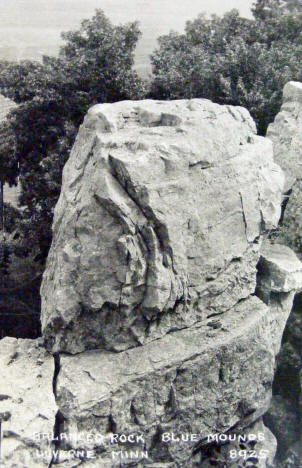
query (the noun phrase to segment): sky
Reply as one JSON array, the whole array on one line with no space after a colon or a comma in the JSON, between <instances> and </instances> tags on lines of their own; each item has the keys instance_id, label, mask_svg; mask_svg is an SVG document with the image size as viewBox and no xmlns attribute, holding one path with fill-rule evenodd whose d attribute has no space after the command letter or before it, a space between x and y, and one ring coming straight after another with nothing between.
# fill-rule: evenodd
<instances>
[{"instance_id":1,"label":"sky","mask_svg":"<svg viewBox=\"0 0 302 468\"><path fill-rule=\"evenodd\" d=\"M60 32L78 28L82 19L92 17L96 8L101 8L114 24L138 20L143 36L138 45L136 55L136 65L138 69L144 70L148 69L149 56L156 45L156 38L172 30L183 31L186 20L195 19L200 12L221 14L233 8L237 8L243 16L250 17L250 10L253 0L0 0L0 59L19 60L24 58L39 60L43 54L55 55L61 42Z\"/></svg>"}]
</instances>

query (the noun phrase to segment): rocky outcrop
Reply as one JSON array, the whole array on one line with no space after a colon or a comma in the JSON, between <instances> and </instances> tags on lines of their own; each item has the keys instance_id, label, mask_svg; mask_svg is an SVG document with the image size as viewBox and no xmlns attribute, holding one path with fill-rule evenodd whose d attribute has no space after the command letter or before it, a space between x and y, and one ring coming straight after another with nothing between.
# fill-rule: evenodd
<instances>
[{"instance_id":1,"label":"rocky outcrop","mask_svg":"<svg viewBox=\"0 0 302 468\"><path fill-rule=\"evenodd\" d=\"M278 237L278 241L280 241L289 246L296 252L300 259L302 259L302 212L301 208L302 204L302 177L301 179L297 179L292 187L290 194L286 198L286 205L283 217L282 224L280 227L280 232Z\"/></svg>"},{"instance_id":2,"label":"rocky outcrop","mask_svg":"<svg viewBox=\"0 0 302 468\"><path fill-rule=\"evenodd\" d=\"M274 346L268 308L258 299L254 297L243 301L232 310L215 319L209 319L204 323L186 330L177 331L144 346L119 353L92 351L73 356L62 356L57 386L57 401L65 421L63 430L69 433L78 433L81 427L89 427L94 435L102 434L105 439L92 444L82 443L81 450L102 450L101 461L117 459L113 466L118 466L124 453L130 450L147 451L149 463L172 463L176 466L193 466L202 456L202 444L207 445L208 438L217 432L223 434L237 426L244 428L264 414L270 405L270 391L274 374ZM112 444L112 433L141 436L140 443ZM166 434L174 434L178 441L165 441ZM195 434L193 440L180 441L183 435Z\"/></svg>"},{"instance_id":3,"label":"rocky outcrop","mask_svg":"<svg viewBox=\"0 0 302 468\"><path fill-rule=\"evenodd\" d=\"M25 340L6 337L0 340L0 366L1 370L0 387L0 419L2 436L1 445L1 465L6 468L38 468L49 466L52 457L50 451L50 441L54 436L56 416L58 410L53 391L53 379L55 372L54 359L45 350L39 340ZM42 438L42 434L49 437Z\"/></svg>"},{"instance_id":4,"label":"rocky outcrop","mask_svg":"<svg viewBox=\"0 0 302 468\"><path fill-rule=\"evenodd\" d=\"M274 148L274 160L283 170L285 174L285 182L284 191L286 192L291 189L297 178L301 178L302 170L302 140L301 136L302 120L302 83L296 82L290 82L285 85L283 92L283 103L280 111L277 115L273 123L268 126L267 137L273 142Z\"/></svg>"},{"instance_id":5,"label":"rocky outcrop","mask_svg":"<svg viewBox=\"0 0 302 468\"><path fill-rule=\"evenodd\" d=\"M274 159L282 168L285 174L285 189L286 195L284 201L284 207L278 242L282 242L294 249L298 256L302 257L302 218L301 214L302 192L302 138L301 134L302 124L302 83L296 82L288 82L284 88L283 95L283 103L280 111L277 115L274 122L268 128L267 136L273 142L274 152Z\"/></svg>"},{"instance_id":6,"label":"rocky outcrop","mask_svg":"<svg viewBox=\"0 0 302 468\"><path fill-rule=\"evenodd\" d=\"M302 466L302 457L300 448L302 439L302 426L301 421L302 409L301 402L302 388L300 378L300 371L302 367L302 350L301 346L302 338L302 298L301 293L295 297L293 309L286 326L283 338L282 348L277 361L277 369L273 389L273 399L271 408L265 418L266 422L278 439L278 458L280 462L280 467L285 468ZM293 248L300 260L302 256L302 221L301 216L302 188L301 184L302 146L301 126L302 120L302 83L290 82L285 86L283 96L283 104L280 112L276 117L274 122L269 128L267 136L273 141L275 158L282 167L286 176L286 188L287 192L284 202L284 208L281 222L278 231L277 241L285 244Z\"/></svg>"},{"instance_id":7,"label":"rocky outcrop","mask_svg":"<svg viewBox=\"0 0 302 468\"><path fill-rule=\"evenodd\" d=\"M24 445L16 453L6 447L8 467L59 466L63 468L85 467L192 468L256 466L260 468L272 468L276 447L275 437L263 424L262 418L270 406L276 355L279 351L283 329L291 309L296 288L302 288L302 265L288 248L263 242L266 233L275 228L279 222L283 179L280 168L273 162L271 141L255 135L254 123L245 109L217 105L205 100L169 102L127 102L93 107L88 113L64 170L62 191L55 213L53 241L42 286L42 319L44 351L37 340L1 341L20 348L11 365L8 357L12 380L25 351L29 357L21 372L27 372L26 387L19 378L9 392L0 388L0 394L12 396L1 400L3 427L18 414L19 407L16 403L22 390L38 402L36 377L43 380L43 402L24 407L30 418L21 418L17 431L10 425L5 438ZM50 440L29 434L52 433ZM37 366L43 366L42 378L38 377ZM33 460L31 464L24 459L29 453ZM2 356L11 355L3 348Z\"/></svg>"},{"instance_id":8,"label":"rocky outcrop","mask_svg":"<svg viewBox=\"0 0 302 468\"><path fill-rule=\"evenodd\" d=\"M294 452L300 454L299 463L291 464L287 461L292 458L292 447L301 444L302 438L302 404L301 400L302 390L301 376L302 360L302 317L301 313L302 307L302 298L300 293L295 298L293 308L287 323L283 338L282 348L277 360L277 368L274 381L273 390L273 398L271 407L265 417L265 421L276 437L278 441L278 457L282 462L281 467L288 468L302 465L301 453L295 449Z\"/></svg>"},{"instance_id":9,"label":"rocky outcrop","mask_svg":"<svg viewBox=\"0 0 302 468\"><path fill-rule=\"evenodd\" d=\"M95 106L89 112L81 128L69 160L64 168L62 191L55 213L52 245L42 287L42 327L48 349L58 352L76 353L95 348L119 351L145 344L175 331L193 326L211 316L231 310L237 302L250 296L255 290L255 270L258 259L261 233L277 225L280 214L280 196L283 184L283 174L273 161L271 143L266 139L256 136L254 123L245 109L218 105L205 100L157 102L150 101L130 102Z\"/></svg>"},{"instance_id":10,"label":"rocky outcrop","mask_svg":"<svg viewBox=\"0 0 302 468\"><path fill-rule=\"evenodd\" d=\"M40 341L7 339L1 341L2 366L6 373L1 380L1 414L4 432L3 444L6 466L13 467L15 463L24 468L57 464L63 468L79 466L96 467L134 466L141 467L180 467L205 468L219 462L230 468L244 466L247 461L256 463L259 468L271 467L276 447L275 438L260 420L269 407L274 370L275 354L279 349L282 331L292 305L293 288L302 287L300 263L286 247L265 244L259 265L257 294L265 299L266 304L255 295L238 303L234 308L218 317L211 318L186 330L176 331L148 344L118 353L100 350L87 351L74 356L62 354L54 360L42 349ZM291 258L288 266L284 263L287 256Z\"/></svg>"},{"instance_id":11,"label":"rocky outcrop","mask_svg":"<svg viewBox=\"0 0 302 468\"><path fill-rule=\"evenodd\" d=\"M277 442L275 437L263 423L261 419L251 425L245 430L238 433L234 432L227 434L228 438L232 440L224 444L209 444L203 452L203 456L200 464L196 465L199 468L211 468L214 466L232 468L244 468L248 467L267 468L271 468L275 467L275 455L277 446Z\"/></svg>"}]
</instances>

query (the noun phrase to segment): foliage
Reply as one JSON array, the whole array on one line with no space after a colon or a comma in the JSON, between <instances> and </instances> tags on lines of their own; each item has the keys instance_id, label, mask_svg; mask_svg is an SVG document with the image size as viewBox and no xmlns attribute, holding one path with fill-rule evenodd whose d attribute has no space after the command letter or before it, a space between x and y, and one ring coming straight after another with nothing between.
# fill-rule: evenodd
<instances>
[{"instance_id":1,"label":"foliage","mask_svg":"<svg viewBox=\"0 0 302 468\"><path fill-rule=\"evenodd\" d=\"M96 103L111 102L142 97L145 92L144 84L133 69L135 47L140 33L136 22L116 27L107 19L101 10L97 10L93 19L83 21L80 29L62 34L64 44L61 48L58 58L44 56L43 63L27 61L16 63L3 62L0 66L0 93L14 100L20 106L10 113L9 125L16 136L14 150L7 153L10 161L19 172L21 188L20 203L23 207L21 228L28 243L33 245L38 244L45 259L51 240L51 225L54 207L60 191L62 169L68 157L77 129L89 107Z\"/></svg>"},{"instance_id":2,"label":"foliage","mask_svg":"<svg viewBox=\"0 0 302 468\"><path fill-rule=\"evenodd\" d=\"M14 232L19 226L22 219L22 213L16 208L10 204L9 203L5 203L4 209L5 225L5 229L6 233L10 234Z\"/></svg>"},{"instance_id":3,"label":"foliage","mask_svg":"<svg viewBox=\"0 0 302 468\"><path fill-rule=\"evenodd\" d=\"M194 21L187 23L185 33L179 34L174 32L159 38L159 47L154 52L151 58L153 70L152 97L160 99L190 98L195 97L207 98L219 103L245 106L257 122L259 134L265 134L268 123L272 121L280 107L283 87L288 80L301 80L302 50L302 11L298 1L294 9L292 1L288 6L279 0L258 0L253 10L254 19L241 18L237 10L233 10L220 17L214 15L209 20L205 15L201 15Z\"/></svg>"},{"instance_id":4,"label":"foliage","mask_svg":"<svg viewBox=\"0 0 302 468\"><path fill-rule=\"evenodd\" d=\"M16 180L18 173L18 164L16 156L16 139L15 134L11 126L9 121L5 120L0 123L0 181L2 184L6 182L12 185L16 184Z\"/></svg>"}]
</instances>

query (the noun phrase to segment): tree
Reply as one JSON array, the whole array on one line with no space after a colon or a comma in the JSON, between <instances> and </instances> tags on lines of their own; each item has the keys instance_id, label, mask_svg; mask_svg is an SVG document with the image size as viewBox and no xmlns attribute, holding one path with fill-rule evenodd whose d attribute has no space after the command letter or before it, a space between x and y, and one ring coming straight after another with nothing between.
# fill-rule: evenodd
<instances>
[{"instance_id":1,"label":"tree","mask_svg":"<svg viewBox=\"0 0 302 468\"><path fill-rule=\"evenodd\" d=\"M4 215L4 184L7 183L10 185L15 185L16 183L18 172L18 163L16 157L16 140L15 135L12 129L8 120L3 120L5 121L0 122L0 209L1 229L3 234L5 228Z\"/></svg>"},{"instance_id":2,"label":"tree","mask_svg":"<svg viewBox=\"0 0 302 468\"><path fill-rule=\"evenodd\" d=\"M253 5L252 10L253 15L257 19L263 20L267 20L268 18L277 17L280 15L280 11L283 15L285 13L296 14L301 12L302 6L302 0L257 0L255 4Z\"/></svg>"},{"instance_id":3,"label":"tree","mask_svg":"<svg viewBox=\"0 0 302 468\"><path fill-rule=\"evenodd\" d=\"M246 107L256 121L259 133L264 135L269 124L280 108L283 85L290 80L299 80L301 76L302 54L302 11L298 8L279 8L281 0L259 0L253 9L254 19L241 18L237 10L233 10L221 17L213 16L209 19L202 14L194 21L187 23L184 34L171 33L159 38L159 47L154 52L151 58L153 73L151 96L160 99L169 99L198 97L210 99L217 103L239 105Z\"/></svg>"},{"instance_id":4,"label":"tree","mask_svg":"<svg viewBox=\"0 0 302 468\"><path fill-rule=\"evenodd\" d=\"M54 208L60 192L62 169L69 155L78 127L89 107L96 103L111 102L127 99L141 98L145 92L144 84L133 69L135 49L140 33L136 22L120 26L113 26L101 10L97 10L92 19L82 21L80 30L68 32L62 35L64 42L57 58L45 56L42 63L27 61L16 64L5 62L0 65L0 92L20 104L10 115L10 124L16 137L16 150L12 159L17 161L21 188L20 204L23 208L23 218L20 224L25 242L40 246L41 256L45 260L51 240L51 226Z\"/></svg>"}]
</instances>

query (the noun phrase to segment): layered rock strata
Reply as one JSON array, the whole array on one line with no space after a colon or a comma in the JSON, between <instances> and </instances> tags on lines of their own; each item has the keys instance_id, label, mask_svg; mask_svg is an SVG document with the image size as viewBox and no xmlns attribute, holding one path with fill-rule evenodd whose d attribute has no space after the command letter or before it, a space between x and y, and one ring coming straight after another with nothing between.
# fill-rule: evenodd
<instances>
[{"instance_id":1,"label":"layered rock strata","mask_svg":"<svg viewBox=\"0 0 302 468\"><path fill-rule=\"evenodd\" d=\"M270 406L271 390L274 373L275 354L279 349L283 328L292 306L293 288L302 287L302 265L286 247L265 244L259 265L257 293L266 303L254 296L242 301L230 311L185 330L176 331L148 344L118 353L100 350L88 351L74 356L63 354L54 361L37 340L19 340L7 338L1 341L2 367L5 373L1 382L1 413L4 439L2 445L6 467L19 466L23 468L58 465L66 468L78 466L97 467L133 466L144 467L209 467L215 461L224 461L227 467L244 466L245 461L258 459L258 467L271 467L276 445L274 438L261 422L261 417ZM286 266L286 257L290 255L290 263ZM52 438L58 439L50 444Z\"/></svg>"},{"instance_id":2,"label":"layered rock strata","mask_svg":"<svg viewBox=\"0 0 302 468\"><path fill-rule=\"evenodd\" d=\"M276 354L279 350L283 329L291 309L295 289L302 287L302 267L290 249L262 244L265 234L278 225L284 177L279 167L273 162L271 141L255 136L255 125L245 109L218 105L205 100L169 102L143 101L94 106L89 112L80 130L70 158L64 169L62 191L55 213L53 241L42 286L42 318L44 351L39 340L2 340L1 345L19 348L14 358L4 349L0 353L6 358L5 373L0 383L2 427L8 468L46 466L77 467L205 468L216 464L229 467L257 464L262 468L272 467L276 445L273 435L263 426L262 417L270 406ZM20 391L30 403L22 408L26 415L14 429L21 402ZM27 379L19 379L20 363ZM2 383L8 374L10 379L2 392ZM40 434L51 434L51 441ZM40 389L35 379L44 383Z\"/></svg>"}]
</instances>

